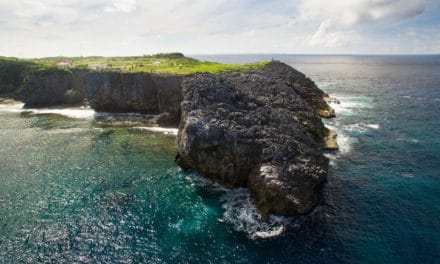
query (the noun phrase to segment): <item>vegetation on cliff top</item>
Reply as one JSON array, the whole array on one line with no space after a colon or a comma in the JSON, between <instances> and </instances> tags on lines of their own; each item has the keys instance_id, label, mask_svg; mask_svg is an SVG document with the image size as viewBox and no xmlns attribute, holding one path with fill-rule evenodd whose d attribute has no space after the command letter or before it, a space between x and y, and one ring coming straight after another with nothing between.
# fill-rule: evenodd
<instances>
[{"instance_id":1,"label":"vegetation on cliff top","mask_svg":"<svg viewBox=\"0 0 440 264\"><path fill-rule=\"evenodd\" d=\"M211 73L218 73L236 71L256 70L264 66L267 62L262 62L247 64L227 64L197 60L192 58L186 57L180 53L160 53L162 54L140 56L124 57L54 57L30 59L20 59L16 58L0 57L0 71L7 71L11 67L23 67L30 70L47 70L59 68L69 69L110 71L133 72L148 72L168 74L189 74L206 72Z\"/></svg>"}]
</instances>

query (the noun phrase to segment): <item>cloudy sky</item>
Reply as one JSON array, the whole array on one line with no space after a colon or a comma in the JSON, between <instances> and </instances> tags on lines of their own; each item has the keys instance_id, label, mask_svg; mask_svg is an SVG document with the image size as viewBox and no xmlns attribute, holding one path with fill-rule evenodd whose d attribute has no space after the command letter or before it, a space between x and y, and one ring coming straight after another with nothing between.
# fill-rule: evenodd
<instances>
[{"instance_id":1,"label":"cloudy sky","mask_svg":"<svg viewBox=\"0 0 440 264\"><path fill-rule=\"evenodd\" d=\"M0 0L0 55L24 57L98 55L140 55L161 52L180 51L186 54L247 53L319 53L331 54L335 53L368 54L402 54L440 53L440 0L218 0L54 0Z\"/></svg>"}]
</instances>

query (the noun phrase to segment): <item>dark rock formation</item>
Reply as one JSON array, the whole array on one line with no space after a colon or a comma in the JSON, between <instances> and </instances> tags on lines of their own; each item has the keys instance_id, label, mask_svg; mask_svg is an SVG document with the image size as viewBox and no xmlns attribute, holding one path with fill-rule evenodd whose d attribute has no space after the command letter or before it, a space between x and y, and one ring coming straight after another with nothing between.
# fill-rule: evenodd
<instances>
[{"instance_id":1,"label":"dark rock formation","mask_svg":"<svg viewBox=\"0 0 440 264\"><path fill-rule=\"evenodd\" d=\"M302 73L287 65L282 63L275 62L271 62L265 66L263 70L269 74L273 77L278 79L282 81L287 85L293 88L297 94L301 96L314 110L319 116L326 118L330 118L335 116L334 110L330 107L324 99L328 95L318 88L314 82Z\"/></svg>"},{"instance_id":2,"label":"dark rock formation","mask_svg":"<svg viewBox=\"0 0 440 264\"><path fill-rule=\"evenodd\" d=\"M316 86L304 76L282 63L272 62L262 72L214 75L202 74L185 78L183 85L182 115L177 142L177 152L176 161L182 168L195 170L200 174L227 187L248 187L258 209L264 215L271 213L286 215L304 214L311 210L318 200L319 187L326 180L328 161L322 154L321 147L328 133L317 114L317 110L325 106L321 101L323 93L316 90Z\"/></svg>"},{"instance_id":3,"label":"dark rock formation","mask_svg":"<svg viewBox=\"0 0 440 264\"><path fill-rule=\"evenodd\" d=\"M18 91L18 98L24 102L27 107L39 107L59 105L63 105L80 104L83 100L83 94L79 91L73 90L73 85L75 78L72 72L61 70L50 70L46 71L37 72L28 77L28 80L24 81L21 87Z\"/></svg>"},{"instance_id":4,"label":"dark rock formation","mask_svg":"<svg viewBox=\"0 0 440 264\"><path fill-rule=\"evenodd\" d=\"M176 127L176 124L179 124L180 120L180 116L178 115L171 114L167 112L160 114L156 119L156 123L161 127Z\"/></svg>"},{"instance_id":5,"label":"dark rock formation","mask_svg":"<svg viewBox=\"0 0 440 264\"><path fill-rule=\"evenodd\" d=\"M20 82L15 84L10 97L23 101L26 107L47 107L61 105L79 105L84 103L84 95L82 89L81 74L74 71L70 71L54 69L50 69L48 70L38 71L34 72L30 71L21 73Z\"/></svg>"},{"instance_id":6,"label":"dark rock formation","mask_svg":"<svg viewBox=\"0 0 440 264\"><path fill-rule=\"evenodd\" d=\"M5 60L0 58L0 95L15 98L15 93L29 73L31 67L27 63L16 60Z\"/></svg>"},{"instance_id":7,"label":"dark rock formation","mask_svg":"<svg viewBox=\"0 0 440 264\"><path fill-rule=\"evenodd\" d=\"M136 112L154 114L168 113L167 122L177 127L180 114L180 103L182 99L182 94L181 83L182 77L176 76L166 76L154 74L142 73L99 72L94 72L84 75L83 79L84 90L88 101L91 107L97 110L119 112Z\"/></svg>"}]
</instances>

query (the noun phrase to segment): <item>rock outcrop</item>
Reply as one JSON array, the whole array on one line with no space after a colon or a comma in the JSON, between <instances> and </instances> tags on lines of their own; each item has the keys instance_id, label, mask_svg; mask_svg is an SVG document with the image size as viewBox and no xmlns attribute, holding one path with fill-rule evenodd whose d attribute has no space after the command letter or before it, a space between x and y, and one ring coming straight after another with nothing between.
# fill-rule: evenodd
<instances>
[{"instance_id":1,"label":"rock outcrop","mask_svg":"<svg viewBox=\"0 0 440 264\"><path fill-rule=\"evenodd\" d=\"M137 112L151 114L158 114L167 113L167 118L162 118L169 124L177 125L180 118L180 103L182 99L182 92L181 85L182 77L176 76L161 75L144 73L97 72L85 74L83 80L83 84L86 97L91 107L97 110L117 112Z\"/></svg>"},{"instance_id":2,"label":"rock outcrop","mask_svg":"<svg viewBox=\"0 0 440 264\"><path fill-rule=\"evenodd\" d=\"M287 65L283 63L273 62L266 65L263 69L263 71L268 73L273 77L278 79L282 81L287 85L293 88L295 92L303 98L314 110L318 115L324 118L331 118L335 116L335 112L327 103L324 98L329 96L319 89L313 81L302 73Z\"/></svg>"},{"instance_id":3,"label":"rock outcrop","mask_svg":"<svg viewBox=\"0 0 440 264\"><path fill-rule=\"evenodd\" d=\"M328 161L323 155L322 146L328 134L318 115L320 109L329 106L321 101L324 94L306 77L284 64L277 62L272 62L261 71L245 73L214 75L210 74L201 74L188 77L182 82L183 89L182 114L177 141L177 152L176 161L183 169L193 169L203 176L213 180L228 188L248 187L259 212L265 215L272 213L283 215L304 214L311 210L319 199L320 186L326 180Z\"/></svg>"}]
</instances>

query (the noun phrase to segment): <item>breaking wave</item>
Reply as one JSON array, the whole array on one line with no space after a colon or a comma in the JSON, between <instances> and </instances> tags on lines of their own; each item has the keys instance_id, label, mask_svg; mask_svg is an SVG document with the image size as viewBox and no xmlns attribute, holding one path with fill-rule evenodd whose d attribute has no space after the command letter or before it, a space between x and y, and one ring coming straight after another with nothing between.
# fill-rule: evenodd
<instances>
[{"instance_id":1,"label":"breaking wave","mask_svg":"<svg viewBox=\"0 0 440 264\"><path fill-rule=\"evenodd\" d=\"M373 103L372 103L370 98L366 97L358 97L334 95L334 97L338 99L339 103L330 103L330 105L335 111L337 115L352 115L359 111L361 109L366 109L371 108L373 107Z\"/></svg>"},{"instance_id":2,"label":"breaking wave","mask_svg":"<svg viewBox=\"0 0 440 264\"><path fill-rule=\"evenodd\" d=\"M358 123L354 123L356 124L351 124L344 126L344 130L350 131L353 132L365 132L371 130L371 129L376 130L380 128L380 125L378 124L370 124Z\"/></svg>"},{"instance_id":3,"label":"breaking wave","mask_svg":"<svg viewBox=\"0 0 440 264\"><path fill-rule=\"evenodd\" d=\"M14 113L18 113L27 112L37 114L56 114L64 116L69 118L80 119L94 119L96 112L92 109L88 107L79 107L73 108L75 107L63 108L24 108L24 103L18 101L10 100L4 100L0 105L0 111L3 112Z\"/></svg>"},{"instance_id":4,"label":"breaking wave","mask_svg":"<svg viewBox=\"0 0 440 264\"><path fill-rule=\"evenodd\" d=\"M54 108L55 109L49 108L44 108L42 109L23 109L23 111L30 112L37 114L56 114L64 116L69 118L80 119L93 119L95 116L95 112L93 109L87 108L64 108L60 109Z\"/></svg>"},{"instance_id":5,"label":"breaking wave","mask_svg":"<svg viewBox=\"0 0 440 264\"><path fill-rule=\"evenodd\" d=\"M222 208L226 211L224 211L222 220L232 225L234 230L244 232L252 239L263 238L269 238L281 235L286 229L289 222L289 218L285 217L270 215L268 219L264 220L257 212L256 208L252 202L248 190L244 188L229 190L222 195L220 199L223 203Z\"/></svg>"},{"instance_id":6,"label":"breaking wave","mask_svg":"<svg viewBox=\"0 0 440 264\"><path fill-rule=\"evenodd\" d=\"M204 178L193 173L191 176L186 176L185 181L190 184L198 187L211 193L216 193L220 194L220 201L222 204L222 208L224 211L220 221L230 224L235 231L244 232L250 239L269 238L279 236L285 231L292 221L293 218L270 215L267 220L262 218L257 212L255 205L253 203L247 188L229 189L225 188L218 184L210 180Z\"/></svg>"}]
</instances>

